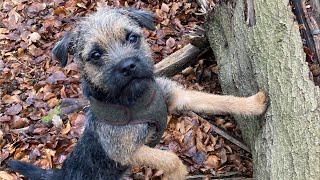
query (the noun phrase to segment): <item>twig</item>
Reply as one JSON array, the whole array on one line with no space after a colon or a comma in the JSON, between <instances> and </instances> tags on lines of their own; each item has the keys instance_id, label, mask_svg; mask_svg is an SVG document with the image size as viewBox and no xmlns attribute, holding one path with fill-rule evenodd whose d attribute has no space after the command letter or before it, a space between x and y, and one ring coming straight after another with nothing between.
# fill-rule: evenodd
<instances>
[{"instance_id":1,"label":"twig","mask_svg":"<svg viewBox=\"0 0 320 180\"><path fill-rule=\"evenodd\" d=\"M227 172L223 174L211 175L213 174L205 175L195 175L187 176L187 179L191 179L206 178L214 179L229 180L239 180L243 179L247 180L251 180L253 178L240 177L238 177L242 175L241 173L236 171L231 171L233 172Z\"/></svg>"},{"instance_id":2,"label":"twig","mask_svg":"<svg viewBox=\"0 0 320 180\"><path fill-rule=\"evenodd\" d=\"M213 131L222 136L226 139L238 146L248 152L250 152L250 149L243 143L235 138L231 135L226 132L218 127L212 124L211 126L213 130Z\"/></svg>"},{"instance_id":3,"label":"twig","mask_svg":"<svg viewBox=\"0 0 320 180\"><path fill-rule=\"evenodd\" d=\"M212 124L211 123L211 127L213 131L223 137L236 145L244 150L248 152L250 152L250 149L242 142L238 140L231 135L220 128ZM197 116L198 116L199 119L206 121L205 119L193 112L189 113L192 115L193 114Z\"/></svg>"}]
</instances>

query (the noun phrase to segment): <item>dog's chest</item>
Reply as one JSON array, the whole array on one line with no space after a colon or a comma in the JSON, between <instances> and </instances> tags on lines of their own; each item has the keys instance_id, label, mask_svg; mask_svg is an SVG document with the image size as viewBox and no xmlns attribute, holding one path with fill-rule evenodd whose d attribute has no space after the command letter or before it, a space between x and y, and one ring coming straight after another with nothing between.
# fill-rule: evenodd
<instances>
[{"instance_id":1,"label":"dog's chest","mask_svg":"<svg viewBox=\"0 0 320 180\"><path fill-rule=\"evenodd\" d=\"M147 123L151 126L155 127L157 132L155 137L153 141L148 143L148 145L153 146L159 143L160 139L166 128L168 111L165 99L160 89L156 83L153 83L146 93L136 101L136 103L131 106L126 106L114 104L110 104L96 100L97 99L90 98L91 109L94 115L100 120L109 125L114 126L121 126L139 124L143 123Z\"/></svg>"}]
</instances>

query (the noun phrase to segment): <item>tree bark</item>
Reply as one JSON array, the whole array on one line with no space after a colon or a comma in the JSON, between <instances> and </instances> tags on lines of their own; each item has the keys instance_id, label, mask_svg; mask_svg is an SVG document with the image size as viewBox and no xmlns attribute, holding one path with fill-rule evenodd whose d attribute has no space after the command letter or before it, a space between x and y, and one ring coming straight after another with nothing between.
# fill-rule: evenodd
<instances>
[{"instance_id":1,"label":"tree bark","mask_svg":"<svg viewBox=\"0 0 320 180\"><path fill-rule=\"evenodd\" d=\"M309 78L309 70L307 66L297 23L295 21L288 0L254 0L254 24L247 25L246 21L248 12L246 0L229 0L217 5L209 18L207 33L209 40L220 69L220 80L222 88L225 94L249 96L261 89L269 93L270 103L267 113L262 117L235 117L242 131L244 139L251 149L254 163L254 179L291 180L311 179L320 180L320 111L319 107L320 91Z\"/></svg>"}]
</instances>

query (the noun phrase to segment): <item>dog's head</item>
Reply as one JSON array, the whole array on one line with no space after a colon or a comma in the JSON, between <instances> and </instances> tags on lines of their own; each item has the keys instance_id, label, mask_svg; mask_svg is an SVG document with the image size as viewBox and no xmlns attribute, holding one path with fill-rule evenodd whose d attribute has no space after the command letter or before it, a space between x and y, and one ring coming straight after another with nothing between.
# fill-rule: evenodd
<instances>
[{"instance_id":1,"label":"dog's head","mask_svg":"<svg viewBox=\"0 0 320 180\"><path fill-rule=\"evenodd\" d=\"M82 77L85 94L93 96L98 99L109 100L119 100L120 102L127 103L133 101L144 91L148 83L153 80L153 63L148 43L145 40L143 34L143 27L151 30L155 30L153 22L153 16L151 13L127 8L115 9L106 7L102 8L98 8L97 12L85 18L77 24L76 30L66 33L64 37L56 45L53 50L53 54L60 62L62 66L66 66L68 54L74 54L78 66L78 70Z\"/></svg>"}]
</instances>

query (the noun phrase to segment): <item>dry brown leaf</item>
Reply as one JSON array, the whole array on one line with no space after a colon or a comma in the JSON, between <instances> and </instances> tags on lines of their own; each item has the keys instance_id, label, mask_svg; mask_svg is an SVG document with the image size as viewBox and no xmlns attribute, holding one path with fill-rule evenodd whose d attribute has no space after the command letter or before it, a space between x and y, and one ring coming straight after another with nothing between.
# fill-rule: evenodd
<instances>
[{"instance_id":1,"label":"dry brown leaf","mask_svg":"<svg viewBox=\"0 0 320 180\"><path fill-rule=\"evenodd\" d=\"M145 173L145 179L151 179L153 173L151 168L147 167L144 167Z\"/></svg>"},{"instance_id":2,"label":"dry brown leaf","mask_svg":"<svg viewBox=\"0 0 320 180\"><path fill-rule=\"evenodd\" d=\"M227 156L225 148L221 148L218 152L220 158L221 164L224 164L227 160Z\"/></svg>"},{"instance_id":3,"label":"dry brown leaf","mask_svg":"<svg viewBox=\"0 0 320 180\"><path fill-rule=\"evenodd\" d=\"M33 2L33 4L32 2L30 7L29 5L28 11L31 13L38 13L40 11L45 9L46 8L46 4L44 3Z\"/></svg>"},{"instance_id":4,"label":"dry brown leaf","mask_svg":"<svg viewBox=\"0 0 320 180\"><path fill-rule=\"evenodd\" d=\"M87 9L86 5L83 3L77 3L77 6L82 8Z\"/></svg>"},{"instance_id":5,"label":"dry brown leaf","mask_svg":"<svg viewBox=\"0 0 320 180\"><path fill-rule=\"evenodd\" d=\"M170 10L169 6L167 4L163 3L162 3L161 7L161 11L168 13Z\"/></svg>"},{"instance_id":6,"label":"dry brown leaf","mask_svg":"<svg viewBox=\"0 0 320 180\"><path fill-rule=\"evenodd\" d=\"M166 42L166 46L169 48L171 48L175 46L176 45L175 38L174 40L171 36Z\"/></svg>"},{"instance_id":7,"label":"dry brown leaf","mask_svg":"<svg viewBox=\"0 0 320 180\"><path fill-rule=\"evenodd\" d=\"M177 10L182 6L182 3L180 2L173 2L173 3L171 7L171 11L173 15L177 14Z\"/></svg>"},{"instance_id":8,"label":"dry brown leaf","mask_svg":"<svg viewBox=\"0 0 320 180\"><path fill-rule=\"evenodd\" d=\"M220 166L220 158L218 156L214 155L209 155L209 156L205 162L203 163L205 167L205 168L210 169L218 169Z\"/></svg>"},{"instance_id":9,"label":"dry brown leaf","mask_svg":"<svg viewBox=\"0 0 320 180\"><path fill-rule=\"evenodd\" d=\"M171 151L175 152L179 152L181 149L181 148L178 142L174 141L171 141L168 146L168 149Z\"/></svg>"},{"instance_id":10,"label":"dry brown leaf","mask_svg":"<svg viewBox=\"0 0 320 180\"><path fill-rule=\"evenodd\" d=\"M215 121L216 124L220 126L222 126L225 122L225 120L221 118L216 118Z\"/></svg>"},{"instance_id":11,"label":"dry brown leaf","mask_svg":"<svg viewBox=\"0 0 320 180\"><path fill-rule=\"evenodd\" d=\"M6 114L9 115L15 115L19 114L22 110L22 106L20 104L16 104L12 106L6 110Z\"/></svg>"},{"instance_id":12,"label":"dry brown leaf","mask_svg":"<svg viewBox=\"0 0 320 180\"><path fill-rule=\"evenodd\" d=\"M51 108L53 108L59 104L59 99L58 101L57 97L56 97L49 99L47 102L48 106Z\"/></svg>"},{"instance_id":13,"label":"dry brown leaf","mask_svg":"<svg viewBox=\"0 0 320 180\"><path fill-rule=\"evenodd\" d=\"M3 70L5 66L4 62L0 59L0 71L2 71Z\"/></svg>"},{"instance_id":14,"label":"dry brown leaf","mask_svg":"<svg viewBox=\"0 0 320 180\"><path fill-rule=\"evenodd\" d=\"M54 84L58 81L65 80L66 78L66 77L63 72L59 71L57 72L56 72L50 76L48 77L47 82L52 85L53 84Z\"/></svg>"},{"instance_id":15,"label":"dry brown leaf","mask_svg":"<svg viewBox=\"0 0 320 180\"><path fill-rule=\"evenodd\" d=\"M135 167L131 168L131 170L133 173L137 173L141 171L141 168L139 167Z\"/></svg>"},{"instance_id":16,"label":"dry brown leaf","mask_svg":"<svg viewBox=\"0 0 320 180\"><path fill-rule=\"evenodd\" d=\"M206 154L203 152L196 152L192 157L192 159L196 164L201 165L206 159Z\"/></svg>"},{"instance_id":17,"label":"dry brown leaf","mask_svg":"<svg viewBox=\"0 0 320 180\"><path fill-rule=\"evenodd\" d=\"M40 127L35 129L34 128L33 133L38 134L44 134L47 130L47 128L45 127Z\"/></svg>"},{"instance_id":18,"label":"dry brown leaf","mask_svg":"<svg viewBox=\"0 0 320 180\"><path fill-rule=\"evenodd\" d=\"M224 124L223 127L229 130L231 130L235 128L237 126L235 124L231 122L228 122Z\"/></svg>"},{"instance_id":19,"label":"dry brown leaf","mask_svg":"<svg viewBox=\"0 0 320 180\"><path fill-rule=\"evenodd\" d=\"M3 180L13 180L14 178L12 175L4 171L0 171L0 179Z\"/></svg>"},{"instance_id":20,"label":"dry brown leaf","mask_svg":"<svg viewBox=\"0 0 320 180\"><path fill-rule=\"evenodd\" d=\"M0 118L0 122L2 122L2 123L11 121L11 117L7 115L2 116Z\"/></svg>"},{"instance_id":21,"label":"dry brown leaf","mask_svg":"<svg viewBox=\"0 0 320 180\"><path fill-rule=\"evenodd\" d=\"M56 96L54 93L50 92L45 92L43 100L47 100L52 98ZM45 91L44 89L43 91Z\"/></svg>"},{"instance_id":22,"label":"dry brown leaf","mask_svg":"<svg viewBox=\"0 0 320 180\"><path fill-rule=\"evenodd\" d=\"M61 131L61 136L65 136L66 134L70 132L71 126L69 121L68 121L65 128Z\"/></svg>"},{"instance_id":23,"label":"dry brown leaf","mask_svg":"<svg viewBox=\"0 0 320 180\"><path fill-rule=\"evenodd\" d=\"M35 32L34 32L30 34L29 37L29 45L33 43L31 42L36 42L41 39L41 37L39 33Z\"/></svg>"},{"instance_id":24,"label":"dry brown leaf","mask_svg":"<svg viewBox=\"0 0 320 180\"><path fill-rule=\"evenodd\" d=\"M52 160L52 156L56 155L55 154L55 151L50 149L45 149L45 156L50 168L54 167L53 166Z\"/></svg>"},{"instance_id":25,"label":"dry brown leaf","mask_svg":"<svg viewBox=\"0 0 320 180\"><path fill-rule=\"evenodd\" d=\"M10 22L15 24L18 23L19 20L21 16L20 17L19 13L16 12L15 9L12 9L9 13L9 20Z\"/></svg>"},{"instance_id":26,"label":"dry brown leaf","mask_svg":"<svg viewBox=\"0 0 320 180\"><path fill-rule=\"evenodd\" d=\"M58 15L62 14L67 15L67 10L63 7L59 7L54 10L54 15Z\"/></svg>"},{"instance_id":27,"label":"dry brown leaf","mask_svg":"<svg viewBox=\"0 0 320 180\"><path fill-rule=\"evenodd\" d=\"M14 95L12 96L8 95L4 95L2 99L2 102L6 104L17 103L21 102L20 101L20 99L18 95Z\"/></svg>"},{"instance_id":28,"label":"dry brown leaf","mask_svg":"<svg viewBox=\"0 0 320 180\"><path fill-rule=\"evenodd\" d=\"M29 123L28 119L19 117L20 116L12 116L12 127L13 129L17 129L22 128L28 126L28 121Z\"/></svg>"}]
</instances>

